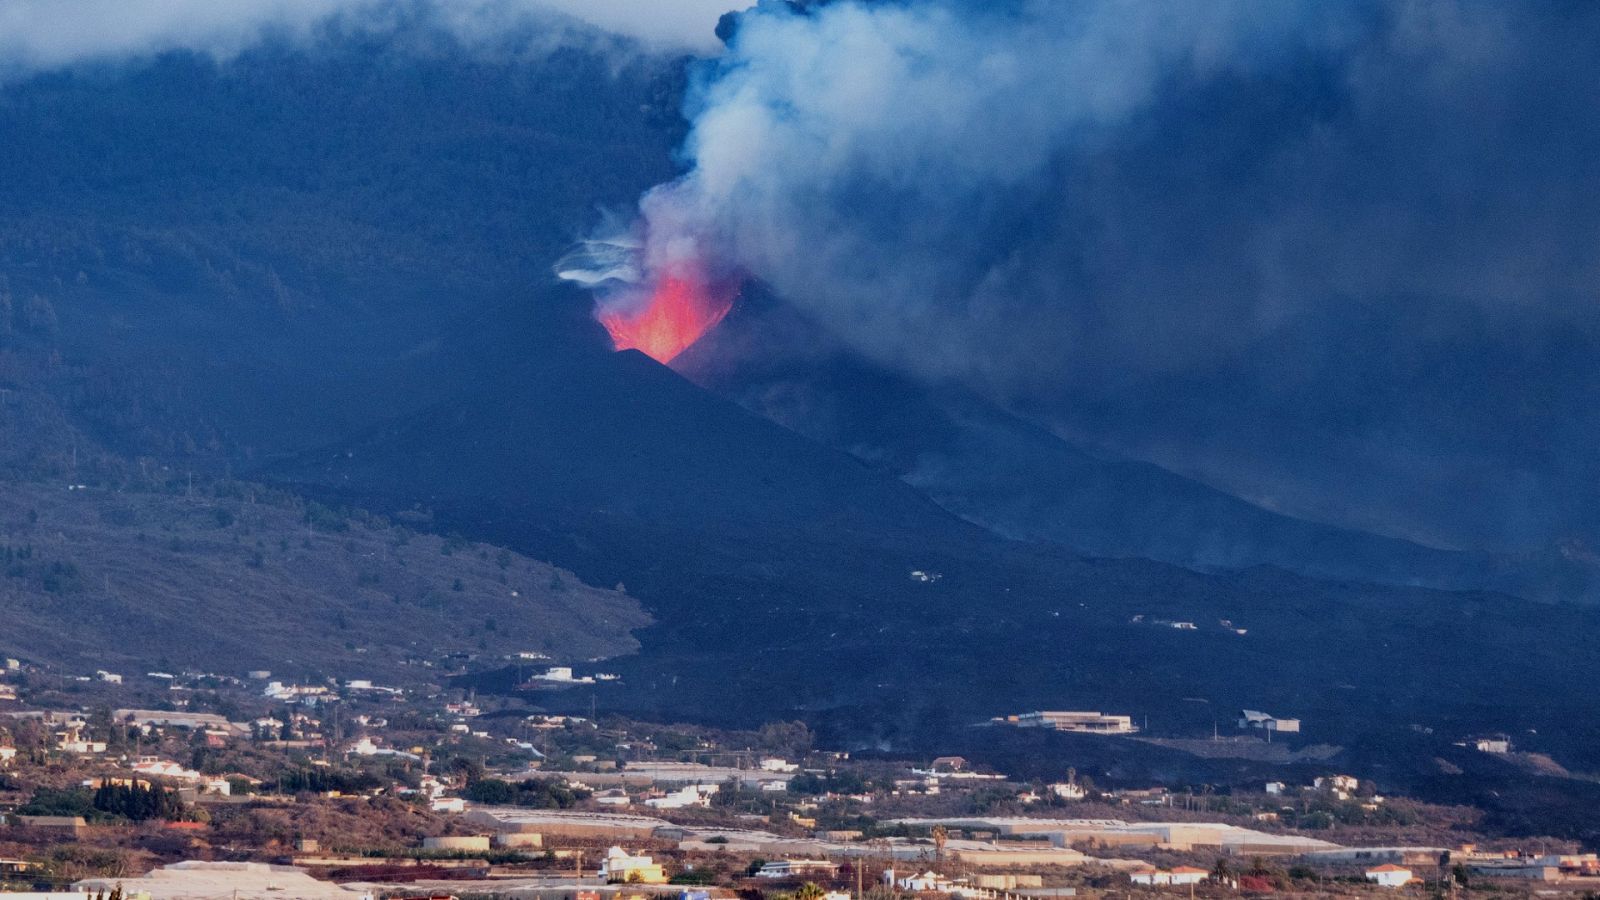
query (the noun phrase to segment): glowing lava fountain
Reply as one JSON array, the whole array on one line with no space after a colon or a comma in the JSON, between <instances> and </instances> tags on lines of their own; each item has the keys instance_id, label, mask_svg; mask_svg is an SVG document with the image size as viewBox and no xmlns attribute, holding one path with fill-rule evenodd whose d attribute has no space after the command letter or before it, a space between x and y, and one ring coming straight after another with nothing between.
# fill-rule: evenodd
<instances>
[{"instance_id":1,"label":"glowing lava fountain","mask_svg":"<svg viewBox=\"0 0 1600 900\"><path fill-rule=\"evenodd\" d=\"M664 364L669 362L701 337L723 319L732 307L737 291L736 285L712 285L694 267L682 266L662 273L647 296L631 308L600 309L596 316L610 334L617 350L637 349Z\"/></svg>"}]
</instances>

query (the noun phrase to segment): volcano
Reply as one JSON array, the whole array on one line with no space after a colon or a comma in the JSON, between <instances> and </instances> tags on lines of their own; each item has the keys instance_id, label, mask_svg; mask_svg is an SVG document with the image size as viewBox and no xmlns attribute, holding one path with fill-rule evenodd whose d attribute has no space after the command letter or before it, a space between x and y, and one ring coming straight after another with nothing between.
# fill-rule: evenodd
<instances>
[{"instance_id":1,"label":"volcano","mask_svg":"<svg viewBox=\"0 0 1600 900\"><path fill-rule=\"evenodd\" d=\"M419 518L436 530L486 540L572 571L585 585L624 585L656 622L639 633L640 654L616 662L624 681L599 699L615 712L641 717L691 716L748 728L784 715L807 719L839 740L941 747L998 711L1045 707L1066 697L1143 711L1174 729L1209 729L1215 709L1256 703L1316 709L1331 734L1371 735L1376 744L1407 724L1456 715L1456 729L1503 694L1507 682L1551 702L1521 713L1543 736L1561 716L1593 721L1594 700L1574 686L1570 673L1600 668L1599 611L1573 606L1537 605L1509 597L1314 580L1268 565L1236 573L1201 573L1145 559L1083 558L1057 543L1009 540L952 514L903 479L754 414L635 351L609 352L580 296L565 302L516 303L431 351L452 383L435 401L339 443L277 462L259 475L341 505ZM1387 716L1372 716L1370 703L1399 672L1410 686ZM555 307L578 307L590 341L549 316ZM1193 633L1131 622L1138 615L1198 623ZM1567 731L1574 752L1596 745L1588 725ZM914 417L931 407L909 403Z\"/></svg>"}]
</instances>

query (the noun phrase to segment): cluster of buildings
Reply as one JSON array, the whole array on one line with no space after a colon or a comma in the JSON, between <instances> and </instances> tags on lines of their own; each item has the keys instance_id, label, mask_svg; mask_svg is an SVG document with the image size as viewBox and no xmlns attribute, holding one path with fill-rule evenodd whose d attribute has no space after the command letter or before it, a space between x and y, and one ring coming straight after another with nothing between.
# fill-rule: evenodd
<instances>
[{"instance_id":1,"label":"cluster of buildings","mask_svg":"<svg viewBox=\"0 0 1600 900\"><path fill-rule=\"evenodd\" d=\"M1297 834L1264 832L1221 823L1191 822L1133 822L1111 819L1064 819L1021 817L949 817L945 818L903 818L892 820L896 824L928 828L936 825L1024 840L1034 843L1045 842L1054 847L1123 850L1162 850L1180 852L1207 852L1233 856L1271 856L1296 855L1320 850L1337 849L1337 844Z\"/></svg>"},{"instance_id":2,"label":"cluster of buildings","mask_svg":"<svg viewBox=\"0 0 1600 900\"><path fill-rule=\"evenodd\" d=\"M338 699L338 694L332 687L325 685L313 685L285 684L280 681L270 681L263 691L263 695L271 700L288 704L297 704L312 706Z\"/></svg>"},{"instance_id":3,"label":"cluster of buildings","mask_svg":"<svg viewBox=\"0 0 1600 900\"><path fill-rule=\"evenodd\" d=\"M571 666L551 666L542 673L531 676L526 687L560 687L576 685L591 685L600 682L611 682L619 680L619 676L611 673L597 673L593 675L576 675Z\"/></svg>"},{"instance_id":4,"label":"cluster of buildings","mask_svg":"<svg viewBox=\"0 0 1600 900\"><path fill-rule=\"evenodd\" d=\"M1293 858L1365 878L1378 887L1402 887L1437 870L1438 848L1353 848L1248 822L1250 828L1216 822L990 816L892 819L906 837L866 839L855 821L829 823L830 803L895 804L897 812L962 808L946 803L917 807L918 796L977 788L1023 805L1087 799L1089 792L1071 775L1059 782L994 790L1005 778L950 755L926 765L852 769L845 757L802 751L806 770L779 741L754 750L721 747L715 733L693 732L669 745L656 726L622 726L549 713L507 716L495 704L440 690L404 692L363 679L302 685L271 680L269 672L255 672L238 684L264 715L239 724L206 712L128 708L111 711L114 725L165 741L165 757L134 748L119 760L87 760L71 779L95 773L81 784L173 784L220 809L243 776L207 776L169 758L188 759L181 748L225 747L231 740L250 740L257 750L282 749L296 764L388 775L380 788L353 788L361 797L385 793L419 798L435 811L456 814L447 830L422 842L439 856L537 850L529 859L570 861L584 877L622 885L663 886L680 863L714 853L763 862L745 875L769 881L837 882L841 868L887 867L881 882L902 891L951 893L973 898L1058 896L1025 869L1110 868L1140 887L1189 887L1228 874L1173 863L1173 859L1208 864L1213 856ZM436 762L454 757L493 761L490 778L551 780L591 792L581 809L557 810L473 805L459 773ZM1455 862L1488 877L1542 881L1600 877L1595 857L1453 853ZM1041 710L997 718L995 724L1094 735L1138 734L1132 716L1098 712ZM52 748L71 755L106 753L106 745L81 713L26 712L48 726ZM1381 802L1351 776L1328 774L1297 790L1304 795ZM1248 709L1239 711L1238 727L1266 735L1300 732L1301 721ZM1131 805L1170 806L1171 794L1158 789L1114 791L1110 798ZM550 685L589 684L605 676L577 676L569 666L550 666L534 679ZM222 870L164 869L156 880L205 882ZM679 749L695 762L660 760L653 740ZM293 880L273 870L240 870L240 878ZM710 807L725 790L744 815ZM0 745L0 767L16 764L17 748ZM313 803L303 796L260 798L275 803ZM1131 819L1163 815L1148 811L1121 813ZM39 744L31 731L25 766ZM1505 752L1486 737L1483 752ZM1281 794L1290 789L1275 781L1266 791ZM813 797L820 784L839 792ZM373 765L372 758L392 758L396 765ZM77 837L84 822L63 824ZM842 770L858 777L830 780Z\"/></svg>"},{"instance_id":5,"label":"cluster of buildings","mask_svg":"<svg viewBox=\"0 0 1600 900\"><path fill-rule=\"evenodd\" d=\"M992 723L1021 727L1043 728L1064 732L1107 735L1130 735L1141 731L1129 715L1106 714L1098 711L1033 711L993 718ZM1296 718L1279 717L1259 710L1245 709L1240 712L1237 724L1240 729L1262 732L1269 738L1274 733L1300 733L1301 721ZM1181 626L1192 623L1176 623Z\"/></svg>"},{"instance_id":6,"label":"cluster of buildings","mask_svg":"<svg viewBox=\"0 0 1600 900\"><path fill-rule=\"evenodd\" d=\"M1142 613L1131 617L1130 624L1163 627L1185 632L1195 632L1201 629L1194 621L1150 617ZM1239 636L1248 635L1248 629L1236 626L1230 619L1220 619L1217 624L1221 630Z\"/></svg>"},{"instance_id":7,"label":"cluster of buildings","mask_svg":"<svg viewBox=\"0 0 1600 900\"><path fill-rule=\"evenodd\" d=\"M201 792L224 796L231 795L231 781L226 777L205 775L195 770L187 768L173 761L150 755L141 755L131 762L128 767L133 774L154 781L165 781L193 788ZM114 780L102 778L86 781L85 786L92 787ZM148 786L151 782L146 780L143 785Z\"/></svg>"},{"instance_id":8,"label":"cluster of buildings","mask_svg":"<svg viewBox=\"0 0 1600 900\"><path fill-rule=\"evenodd\" d=\"M1341 867L1360 866L1368 879L1390 887L1402 886L1421 879L1421 872L1433 877L1442 870L1459 866L1472 876L1518 881L1549 882L1597 880L1591 883L1600 887L1600 857L1593 853L1565 854L1481 850L1471 844L1453 849L1433 846L1377 846L1337 848L1306 854L1303 858L1306 863Z\"/></svg>"},{"instance_id":9,"label":"cluster of buildings","mask_svg":"<svg viewBox=\"0 0 1600 900\"><path fill-rule=\"evenodd\" d=\"M509 780L529 778L554 778L574 787L591 791L597 803L610 807L624 807L637 803L651 809L668 810L709 807L713 796L730 782L762 793L783 794L799 770L799 766L779 758L765 758L754 768L740 768L671 761L638 761L619 766L613 761L595 759L592 755L580 755L571 759L588 767L586 771L555 770L541 767L511 774Z\"/></svg>"}]
</instances>

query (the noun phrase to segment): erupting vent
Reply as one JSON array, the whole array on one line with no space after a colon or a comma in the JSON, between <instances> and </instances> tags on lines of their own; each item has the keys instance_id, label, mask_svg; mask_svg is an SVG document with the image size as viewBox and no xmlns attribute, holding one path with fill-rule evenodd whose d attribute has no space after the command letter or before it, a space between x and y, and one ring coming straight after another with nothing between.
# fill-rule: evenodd
<instances>
[{"instance_id":1,"label":"erupting vent","mask_svg":"<svg viewBox=\"0 0 1600 900\"><path fill-rule=\"evenodd\" d=\"M663 363L669 362L718 323L731 309L736 291L730 287L710 284L690 267L682 267L661 274L647 299L635 309L601 309L597 317L610 334L617 350L637 349Z\"/></svg>"}]
</instances>

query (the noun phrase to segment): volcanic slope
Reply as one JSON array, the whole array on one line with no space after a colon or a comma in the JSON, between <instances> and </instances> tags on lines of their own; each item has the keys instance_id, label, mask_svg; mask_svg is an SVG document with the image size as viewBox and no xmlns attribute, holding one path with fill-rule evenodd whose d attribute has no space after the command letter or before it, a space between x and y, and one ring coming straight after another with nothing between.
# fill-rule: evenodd
<instances>
[{"instance_id":1,"label":"volcanic slope","mask_svg":"<svg viewBox=\"0 0 1600 900\"><path fill-rule=\"evenodd\" d=\"M269 669L288 677L385 677L409 684L438 671L403 665L408 657L431 662L450 652L494 655L536 650L561 659L583 659L632 652L638 646L630 631L650 623L634 599L584 585L570 573L502 548L424 533L359 513L341 513L252 485L225 482L173 494L0 482L0 654L75 672L157 666L237 673L247 668Z\"/></svg>"},{"instance_id":2,"label":"volcanic slope","mask_svg":"<svg viewBox=\"0 0 1600 900\"><path fill-rule=\"evenodd\" d=\"M1580 638L1600 625L1600 613L1491 595L1321 582L1267 567L1215 576L1144 560L1084 559L1051 544L1012 542L952 516L906 484L710 394L638 353L572 349L519 356L494 350L498 374L416 416L405 417L351 442L278 464L272 475L311 490L395 508L426 507L444 526L567 566L592 585L624 582L657 621L640 632L641 654L615 662L625 678L602 701L640 715L690 716L748 723L797 714L855 739L909 743L1021 708L1101 707L1145 713L1169 726L1209 727L1216 710L1247 706L1316 714L1327 727L1370 729L1431 720L1553 730L1579 748L1593 735L1571 712L1597 704L1576 674L1600 666L1600 648ZM1503 698L1507 682L1532 699L1511 709ZM1161 621L1193 621L1194 631L1174 629Z\"/></svg>"},{"instance_id":3,"label":"volcanic slope","mask_svg":"<svg viewBox=\"0 0 1600 900\"><path fill-rule=\"evenodd\" d=\"M1514 556L1454 551L1281 514L1148 463L1085 450L970 393L959 389L923 387L851 353L797 311L759 289L748 289L739 309L673 364L693 381L799 433L857 456L869 465L913 485L953 513L1010 538L1061 544L1088 555L1149 558L1201 569L1231 569L1270 564L1311 576L1452 589L1493 589L1545 600L1600 600L1600 568L1560 549Z\"/></svg>"},{"instance_id":4,"label":"volcanic slope","mask_svg":"<svg viewBox=\"0 0 1600 900\"><path fill-rule=\"evenodd\" d=\"M390 422L328 452L308 454L280 471L294 480L312 482L360 496L376 494L441 506L470 504L608 517L690 532L785 534L895 531L948 538L978 535L980 530L949 515L908 486L884 478L847 455L818 445L702 390L637 351L608 352L596 343L558 346L548 341L507 362L505 370L483 372L474 385L416 415Z\"/></svg>"}]
</instances>

